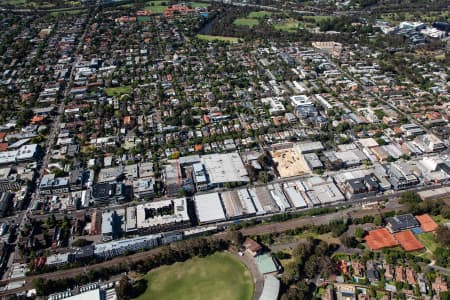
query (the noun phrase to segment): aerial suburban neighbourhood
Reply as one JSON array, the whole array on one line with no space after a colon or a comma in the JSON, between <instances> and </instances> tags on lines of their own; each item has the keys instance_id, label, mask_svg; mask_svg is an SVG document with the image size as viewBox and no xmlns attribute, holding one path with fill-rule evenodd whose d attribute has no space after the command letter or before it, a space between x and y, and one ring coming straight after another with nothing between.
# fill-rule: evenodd
<instances>
[{"instance_id":1,"label":"aerial suburban neighbourhood","mask_svg":"<svg viewBox=\"0 0 450 300\"><path fill-rule=\"evenodd\" d=\"M445 0L362 0L332 1L224 0L189 2L174 0L80 0L1 0L0 5L0 299L122 300L127 299L189 300L400 299L450 300L450 3Z\"/></svg>"}]
</instances>

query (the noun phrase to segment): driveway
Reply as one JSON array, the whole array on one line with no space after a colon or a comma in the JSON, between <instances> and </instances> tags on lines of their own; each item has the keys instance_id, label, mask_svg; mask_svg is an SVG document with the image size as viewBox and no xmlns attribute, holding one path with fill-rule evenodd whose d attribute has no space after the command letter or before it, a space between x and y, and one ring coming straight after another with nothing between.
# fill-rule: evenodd
<instances>
[{"instance_id":1,"label":"driveway","mask_svg":"<svg viewBox=\"0 0 450 300\"><path fill-rule=\"evenodd\" d=\"M258 300L261 296L264 284L264 279L263 274L261 274L257 266L253 257L252 257L247 253L242 256L236 255L239 259L241 261L245 264L250 271L252 275L254 283L254 291L253 300Z\"/></svg>"}]
</instances>

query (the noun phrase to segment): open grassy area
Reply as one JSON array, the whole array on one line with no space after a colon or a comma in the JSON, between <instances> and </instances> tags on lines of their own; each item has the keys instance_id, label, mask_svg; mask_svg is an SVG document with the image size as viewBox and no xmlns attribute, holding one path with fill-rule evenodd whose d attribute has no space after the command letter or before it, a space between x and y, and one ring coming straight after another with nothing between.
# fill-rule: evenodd
<instances>
[{"instance_id":1,"label":"open grassy area","mask_svg":"<svg viewBox=\"0 0 450 300\"><path fill-rule=\"evenodd\" d=\"M222 41L235 43L239 42L239 38L235 37L216 36L210 35L206 35L198 34L195 36L199 39L209 41Z\"/></svg>"},{"instance_id":2,"label":"open grassy area","mask_svg":"<svg viewBox=\"0 0 450 300\"><path fill-rule=\"evenodd\" d=\"M250 272L244 265L231 255L226 253L217 253L213 255L205 258L194 258L182 263L176 263L172 265L160 267L149 272L144 277L147 281L147 288L144 293L137 298L137 300L158 299L197 300L204 300L208 299L221 300L237 299L244 300L251 300L253 296L253 282Z\"/></svg>"},{"instance_id":3,"label":"open grassy area","mask_svg":"<svg viewBox=\"0 0 450 300\"><path fill-rule=\"evenodd\" d=\"M442 216L443 215L439 215L437 216L432 216L433 220L440 225L447 224L445 223L450 223L450 219L447 219Z\"/></svg>"},{"instance_id":4,"label":"open grassy area","mask_svg":"<svg viewBox=\"0 0 450 300\"><path fill-rule=\"evenodd\" d=\"M0 2L2 3L0 4L9 5L14 5L19 6L24 5L28 3L27 0L5 0Z\"/></svg>"},{"instance_id":5,"label":"open grassy area","mask_svg":"<svg viewBox=\"0 0 450 300\"><path fill-rule=\"evenodd\" d=\"M292 19L287 19L289 20L286 20L281 23L275 24L274 27L275 29L279 30L292 32L297 30L299 28L299 24L301 24L297 21Z\"/></svg>"},{"instance_id":6,"label":"open grassy area","mask_svg":"<svg viewBox=\"0 0 450 300\"><path fill-rule=\"evenodd\" d=\"M255 12L251 12L248 16L248 18L255 18L253 19L263 18L267 16L270 16L274 13L267 11L257 11Z\"/></svg>"},{"instance_id":7,"label":"open grassy area","mask_svg":"<svg viewBox=\"0 0 450 300\"><path fill-rule=\"evenodd\" d=\"M210 6L211 5L207 3L197 2L192 2L188 4L193 8L206 8Z\"/></svg>"},{"instance_id":8,"label":"open grassy area","mask_svg":"<svg viewBox=\"0 0 450 300\"><path fill-rule=\"evenodd\" d=\"M248 18L238 18L234 20L233 24L239 26L246 26L251 28L259 24L259 20L258 19Z\"/></svg>"},{"instance_id":9,"label":"open grassy area","mask_svg":"<svg viewBox=\"0 0 450 300\"><path fill-rule=\"evenodd\" d=\"M155 1L151 1L147 2L147 4L144 8L145 10L149 10L153 12L154 13L160 14L164 12L168 7L168 1L157 0Z\"/></svg>"},{"instance_id":10,"label":"open grassy area","mask_svg":"<svg viewBox=\"0 0 450 300\"><path fill-rule=\"evenodd\" d=\"M130 86L120 86L122 87L106 88L105 91L106 95L111 97L112 96L119 96L124 94L128 94L132 92L132 87Z\"/></svg>"},{"instance_id":11,"label":"open grassy area","mask_svg":"<svg viewBox=\"0 0 450 300\"><path fill-rule=\"evenodd\" d=\"M328 19L333 18L330 16L324 16L320 15L322 16L303 16L303 19L306 20L312 20L316 22L322 21Z\"/></svg>"},{"instance_id":12,"label":"open grassy area","mask_svg":"<svg viewBox=\"0 0 450 300\"><path fill-rule=\"evenodd\" d=\"M152 6L145 6L145 10L149 10L154 13L159 14L163 13L168 7L169 6L159 5L156 5Z\"/></svg>"},{"instance_id":13,"label":"open grassy area","mask_svg":"<svg viewBox=\"0 0 450 300\"><path fill-rule=\"evenodd\" d=\"M2 0L0 3L2 5L9 5L20 8L23 7L28 7L44 9L54 8L55 4L48 2L44 1L40 1L18 0ZM79 4L80 3L76 1L72 1L67 4L68 5L73 5L73 3L77 3Z\"/></svg>"},{"instance_id":14,"label":"open grassy area","mask_svg":"<svg viewBox=\"0 0 450 300\"><path fill-rule=\"evenodd\" d=\"M55 11L50 13L50 15L54 16L63 15L61 14L73 15L80 14L81 12L81 10L75 9L75 10L59 11Z\"/></svg>"},{"instance_id":15,"label":"open grassy area","mask_svg":"<svg viewBox=\"0 0 450 300\"><path fill-rule=\"evenodd\" d=\"M438 246L438 245L435 238L433 233L429 232L425 233L423 233L416 235L416 236L421 243L430 251L431 251L433 254Z\"/></svg>"}]
</instances>

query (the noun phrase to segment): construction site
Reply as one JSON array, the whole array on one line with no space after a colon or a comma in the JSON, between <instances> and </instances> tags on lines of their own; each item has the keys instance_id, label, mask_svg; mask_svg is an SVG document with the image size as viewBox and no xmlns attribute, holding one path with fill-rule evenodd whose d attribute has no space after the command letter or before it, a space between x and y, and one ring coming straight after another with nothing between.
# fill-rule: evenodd
<instances>
[{"instance_id":1,"label":"construction site","mask_svg":"<svg viewBox=\"0 0 450 300\"><path fill-rule=\"evenodd\" d=\"M311 173L311 171L307 164L302 155L294 145L289 143L272 148L270 151L271 158L275 162L279 178L284 178L297 176Z\"/></svg>"}]
</instances>

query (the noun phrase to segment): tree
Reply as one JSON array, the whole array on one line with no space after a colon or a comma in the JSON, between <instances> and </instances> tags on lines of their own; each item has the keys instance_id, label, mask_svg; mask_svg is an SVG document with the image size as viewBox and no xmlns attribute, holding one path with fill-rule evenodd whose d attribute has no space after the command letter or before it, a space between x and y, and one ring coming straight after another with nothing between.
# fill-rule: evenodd
<instances>
[{"instance_id":1,"label":"tree","mask_svg":"<svg viewBox=\"0 0 450 300\"><path fill-rule=\"evenodd\" d=\"M440 213L444 218L449 219L450 217L450 206L445 205L445 206L442 207Z\"/></svg>"},{"instance_id":2,"label":"tree","mask_svg":"<svg viewBox=\"0 0 450 300\"><path fill-rule=\"evenodd\" d=\"M49 216L46 221L46 225L50 227L50 228L54 228L52 227L56 226L56 218L54 214L53 214Z\"/></svg>"},{"instance_id":3,"label":"tree","mask_svg":"<svg viewBox=\"0 0 450 300\"><path fill-rule=\"evenodd\" d=\"M90 241L82 238L77 240L72 243L72 246L77 247L82 247L92 244L92 241Z\"/></svg>"},{"instance_id":4,"label":"tree","mask_svg":"<svg viewBox=\"0 0 450 300\"><path fill-rule=\"evenodd\" d=\"M244 238L241 232L239 231L233 230L229 232L229 240L235 245L239 247L243 242L244 240Z\"/></svg>"},{"instance_id":5,"label":"tree","mask_svg":"<svg viewBox=\"0 0 450 300\"><path fill-rule=\"evenodd\" d=\"M45 295L45 280L43 278L39 277L38 278L34 278L32 282L33 286L36 290L37 295Z\"/></svg>"},{"instance_id":6,"label":"tree","mask_svg":"<svg viewBox=\"0 0 450 300\"><path fill-rule=\"evenodd\" d=\"M342 235L340 239L341 242L345 247L350 248L354 248L356 247L358 243L356 239L354 237L346 235Z\"/></svg>"},{"instance_id":7,"label":"tree","mask_svg":"<svg viewBox=\"0 0 450 300\"><path fill-rule=\"evenodd\" d=\"M359 227L358 227L356 228L355 229L354 236L359 239L362 239L365 235L366 234L365 230Z\"/></svg>"},{"instance_id":8,"label":"tree","mask_svg":"<svg viewBox=\"0 0 450 300\"><path fill-rule=\"evenodd\" d=\"M399 199L399 203L404 204L414 203L418 203L422 202L422 200L417 192L413 191L406 191L402 193Z\"/></svg>"},{"instance_id":9,"label":"tree","mask_svg":"<svg viewBox=\"0 0 450 300\"><path fill-rule=\"evenodd\" d=\"M448 291L446 292L440 292L439 295L441 299L442 300L450 300L450 295Z\"/></svg>"},{"instance_id":10,"label":"tree","mask_svg":"<svg viewBox=\"0 0 450 300\"><path fill-rule=\"evenodd\" d=\"M126 300L130 299L130 294L132 290L132 286L130 283L128 276L124 275L125 276L122 276L117 287L116 288L116 293L119 300Z\"/></svg>"},{"instance_id":11,"label":"tree","mask_svg":"<svg viewBox=\"0 0 450 300\"><path fill-rule=\"evenodd\" d=\"M443 246L449 246L450 244L450 229L444 226L439 226L436 232L437 241Z\"/></svg>"}]
</instances>

